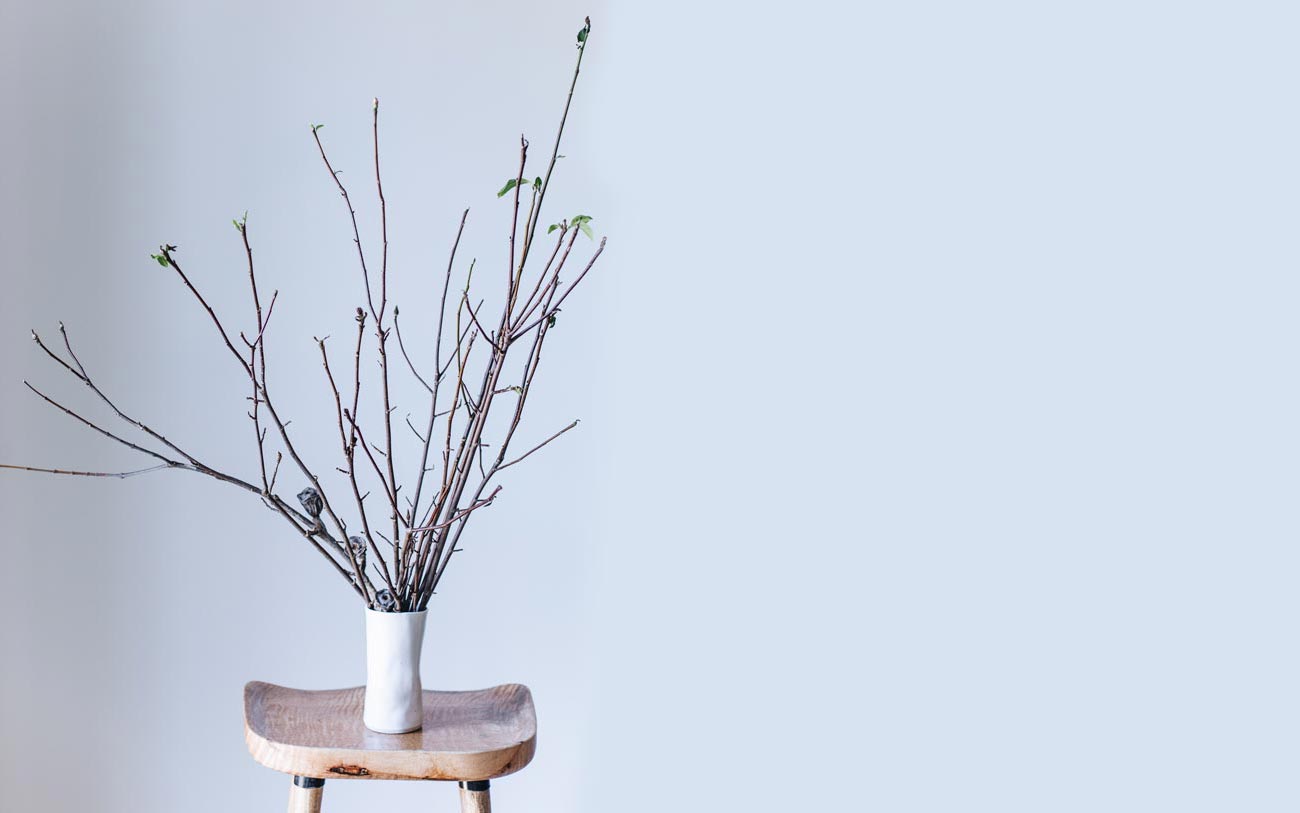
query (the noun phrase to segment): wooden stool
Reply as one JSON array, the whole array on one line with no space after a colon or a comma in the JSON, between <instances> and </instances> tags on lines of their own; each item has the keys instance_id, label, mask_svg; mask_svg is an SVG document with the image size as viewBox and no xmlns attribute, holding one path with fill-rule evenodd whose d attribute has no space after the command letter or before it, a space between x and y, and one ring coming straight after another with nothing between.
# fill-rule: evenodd
<instances>
[{"instance_id":1,"label":"wooden stool","mask_svg":"<svg viewBox=\"0 0 1300 813\"><path fill-rule=\"evenodd\" d=\"M530 690L521 684L509 684L478 691L424 691L423 729L407 734L380 734L366 729L362 722L364 688L320 691L297 690L257 681L246 684L244 698L245 738L253 758L264 766L293 775L289 806L290 813L319 813L325 779L405 779L459 781L462 813L490 813L489 780L521 770L532 760L536 745L536 720Z\"/></svg>"}]
</instances>

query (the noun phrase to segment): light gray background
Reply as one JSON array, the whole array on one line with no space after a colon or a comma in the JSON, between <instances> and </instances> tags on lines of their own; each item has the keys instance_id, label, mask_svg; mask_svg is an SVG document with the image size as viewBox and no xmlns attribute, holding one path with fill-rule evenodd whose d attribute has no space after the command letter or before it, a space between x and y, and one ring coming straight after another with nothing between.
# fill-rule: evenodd
<instances>
[{"instance_id":1,"label":"light gray background","mask_svg":"<svg viewBox=\"0 0 1300 813\"><path fill-rule=\"evenodd\" d=\"M66 321L100 378L122 401L222 464L252 472L240 379L182 288L146 256L159 241L175 242L220 309L247 315L232 218L247 209L265 283L283 290L272 338L274 372L296 430L327 467L336 448L311 335L346 334L358 289L343 212L308 138L316 121L374 230L366 161L370 96L381 96L395 286L413 315L430 296L461 206L473 206L466 255L499 255L506 212L493 193L512 171L518 132L550 142L583 13L595 24L553 212L589 211L611 247L555 334L529 426L535 438L577 416L581 429L511 473L499 504L481 516L433 609L425 681L449 689L523 680L537 696L542 737L534 765L495 786L500 811L839 810L888 811L1283 811L1297 808L1297 425L1297 18L1284 3L804 3L778 7L656 3L300 4L6 3L0 6L0 375L0 459L56 466L132 466L135 460L42 406L20 386L25 376L89 404L29 343L27 329ZM1 476L0 810L279 810L288 783L248 759L240 734L240 686L252 677L313 688L362 682L362 616L340 582L253 500L183 473L104 482ZM454 810L454 792L429 786L331 782L330 810Z\"/></svg>"}]
</instances>

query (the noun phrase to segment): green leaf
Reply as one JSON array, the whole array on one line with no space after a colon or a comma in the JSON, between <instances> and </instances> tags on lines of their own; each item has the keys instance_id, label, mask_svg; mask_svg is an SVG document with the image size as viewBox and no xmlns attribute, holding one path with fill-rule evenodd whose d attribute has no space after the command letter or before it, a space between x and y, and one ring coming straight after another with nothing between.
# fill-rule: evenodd
<instances>
[{"instance_id":1,"label":"green leaf","mask_svg":"<svg viewBox=\"0 0 1300 813\"><path fill-rule=\"evenodd\" d=\"M549 329L555 327L557 320L556 316L553 314L547 318L547 325Z\"/></svg>"},{"instance_id":2,"label":"green leaf","mask_svg":"<svg viewBox=\"0 0 1300 813\"><path fill-rule=\"evenodd\" d=\"M574 215L571 219L572 224L576 226L585 223L592 221L592 217L587 215L579 215Z\"/></svg>"},{"instance_id":3,"label":"green leaf","mask_svg":"<svg viewBox=\"0 0 1300 813\"><path fill-rule=\"evenodd\" d=\"M167 259L164 255L160 254L150 254L150 257L157 261L163 268L169 267L169 263Z\"/></svg>"},{"instance_id":4,"label":"green leaf","mask_svg":"<svg viewBox=\"0 0 1300 813\"><path fill-rule=\"evenodd\" d=\"M548 227L547 234L549 234L560 228L560 224L552 224Z\"/></svg>"},{"instance_id":5,"label":"green leaf","mask_svg":"<svg viewBox=\"0 0 1300 813\"><path fill-rule=\"evenodd\" d=\"M237 230L242 231L242 228L239 221L236 219L232 219L232 224Z\"/></svg>"},{"instance_id":6,"label":"green leaf","mask_svg":"<svg viewBox=\"0 0 1300 813\"><path fill-rule=\"evenodd\" d=\"M312 124L311 127L312 132L314 133L326 126L322 124Z\"/></svg>"},{"instance_id":7,"label":"green leaf","mask_svg":"<svg viewBox=\"0 0 1300 813\"><path fill-rule=\"evenodd\" d=\"M578 225L584 235L585 234L590 239L594 239L594 235L592 230L588 223L584 221Z\"/></svg>"},{"instance_id":8,"label":"green leaf","mask_svg":"<svg viewBox=\"0 0 1300 813\"><path fill-rule=\"evenodd\" d=\"M498 198L502 197L511 190L518 184L518 178L513 178L509 180L497 194Z\"/></svg>"},{"instance_id":9,"label":"green leaf","mask_svg":"<svg viewBox=\"0 0 1300 813\"><path fill-rule=\"evenodd\" d=\"M540 190L542 185L542 180L540 176L536 177L533 183L534 188Z\"/></svg>"},{"instance_id":10,"label":"green leaf","mask_svg":"<svg viewBox=\"0 0 1300 813\"><path fill-rule=\"evenodd\" d=\"M589 31L588 27L585 27L579 31L577 35L577 41L582 44L587 38Z\"/></svg>"}]
</instances>

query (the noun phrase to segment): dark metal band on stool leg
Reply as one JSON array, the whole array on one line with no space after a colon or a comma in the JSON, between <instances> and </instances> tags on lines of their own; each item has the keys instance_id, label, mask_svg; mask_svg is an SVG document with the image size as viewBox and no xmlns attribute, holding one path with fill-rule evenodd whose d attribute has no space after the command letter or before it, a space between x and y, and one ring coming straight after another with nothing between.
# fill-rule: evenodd
<instances>
[{"instance_id":1,"label":"dark metal band on stool leg","mask_svg":"<svg viewBox=\"0 0 1300 813\"><path fill-rule=\"evenodd\" d=\"M289 798L288 813L320 813L324 782L324 779L294 775Z\"/></svg>"},{"instance_id":2,"label":"dark metal band on stool leg","mask_svg":"<svg viewBox=\"0 0 1300 813\"><path fill-rule=\"evenodd\" d=\"M489 782L485 780L459 782L462 813L491 813Z\"/></svg>"}]
</instances>

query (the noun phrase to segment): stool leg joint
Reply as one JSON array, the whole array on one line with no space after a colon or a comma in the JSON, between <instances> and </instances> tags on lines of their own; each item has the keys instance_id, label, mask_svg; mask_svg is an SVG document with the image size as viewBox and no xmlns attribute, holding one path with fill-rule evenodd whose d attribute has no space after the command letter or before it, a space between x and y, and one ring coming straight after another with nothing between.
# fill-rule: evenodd
<instances>
[{"instance_id":1,"label":"stool leg joint","mask_svg":"<svg viewBox=\"0 0 1300 813\"><path fill-rule=\"evenodd\" d=\"M478 792L488 791L490 788L490 782L487 780L479 780L475 781L462 781L458 783L460 787L466 790Z\"/></svg>"},{"instance_id":2,"label":"stool leg joint","mask_svg":"<svg viewBox=\"0 0 1300 813\"><path fill-rule=\"evenodd\" d=\"M325 781L324 779L300 776L295 775L293 781L294 785L303 788L323 788Z\"/></svg>"}]
</instances>

